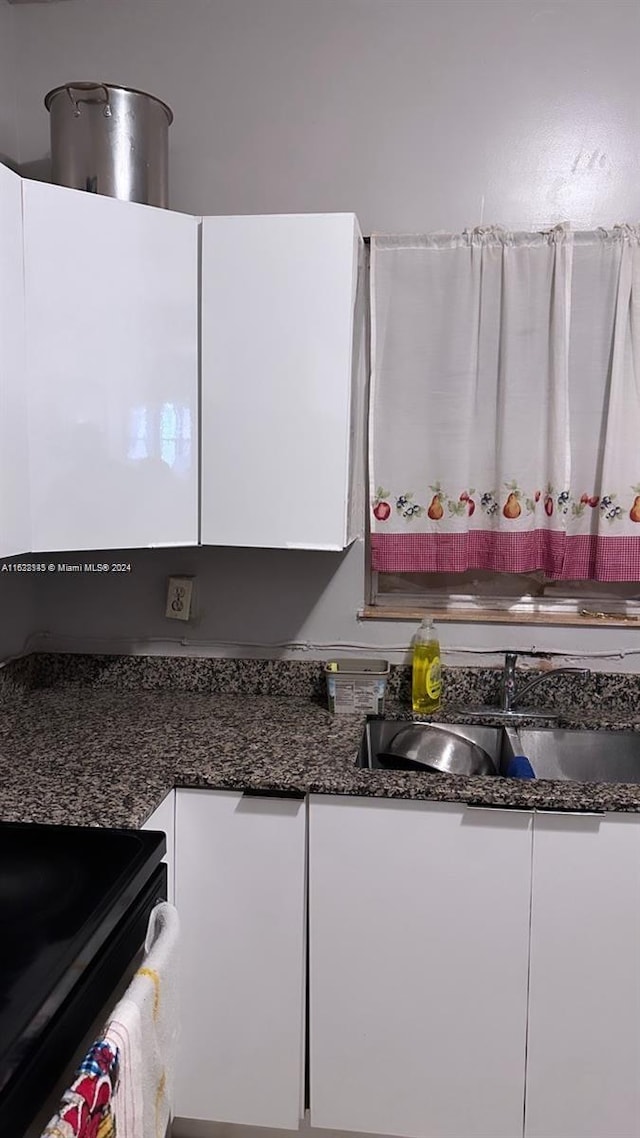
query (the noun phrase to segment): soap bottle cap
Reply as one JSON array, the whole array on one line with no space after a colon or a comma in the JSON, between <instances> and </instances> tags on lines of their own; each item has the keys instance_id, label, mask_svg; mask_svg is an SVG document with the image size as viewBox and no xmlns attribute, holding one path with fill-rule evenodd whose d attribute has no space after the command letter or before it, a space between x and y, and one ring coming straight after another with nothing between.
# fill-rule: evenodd
<instances>
[{"instance_id":1,"label":"soap bottle cap","mask_svg":"<svg viewBox=\"0 0 640 1138\"><path fill-rule=\"evenodd\" d=\"M424 616L415 634L416 641L437 641L437 634L433 619L431 616Z\"/></svg>"}]
</instances>

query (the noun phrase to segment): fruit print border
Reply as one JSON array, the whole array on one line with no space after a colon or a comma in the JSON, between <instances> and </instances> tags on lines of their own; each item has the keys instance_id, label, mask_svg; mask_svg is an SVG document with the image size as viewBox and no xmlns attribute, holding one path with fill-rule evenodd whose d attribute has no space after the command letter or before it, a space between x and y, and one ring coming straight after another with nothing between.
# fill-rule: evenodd
<instances>
[{"instance_id":1,"label":"fruit print border","mask_svg":"<svg viewBox=\"0 0 640 1138\"><path fill-rule=\"evenodd\" d=\"M394 502L396 516L405 522L410 523L426 516L430 521L437 522L458 517L472 517L477 507L491 519L500 515L508 521L516 521L523 515L534 516L543 510L547 518L569 515L576 520L582 517L588 509L598 509L601 517L610 523L622 521L627 515L633 523L640 523L640 484L631 487L630 507L620 505L617 493L600 495L584 492L579 497L567 489L556 491L549 483L543 493L540 489L524 492L515 481L504 483L504 494L499 498L495 490L476 491L474 487L464 488L457 493L449 494L438 481L429 487L430 499L429 507L417 502L415 492L407 490L397 495L378 486L371 504L374 525L390 521Z\"/></svg>"}]
</instances>

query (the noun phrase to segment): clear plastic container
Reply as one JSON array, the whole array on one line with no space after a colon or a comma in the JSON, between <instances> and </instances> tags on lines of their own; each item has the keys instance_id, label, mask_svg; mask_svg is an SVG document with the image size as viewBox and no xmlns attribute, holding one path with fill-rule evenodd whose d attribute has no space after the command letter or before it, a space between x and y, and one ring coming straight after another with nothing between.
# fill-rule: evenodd
<instances>
[{"instance_id":1,"label":"clear plastic container","mask_svg":"<svg viewBox=\"0 0 640 1138\"><path fill-rule=\"evenodd\" d=\"M349 713L366 713L383 714L387 681L390 671L389 661L376 659L345 658L328 662L325 667L329 708L334 714Z\"/></svg>"}]
</instances>

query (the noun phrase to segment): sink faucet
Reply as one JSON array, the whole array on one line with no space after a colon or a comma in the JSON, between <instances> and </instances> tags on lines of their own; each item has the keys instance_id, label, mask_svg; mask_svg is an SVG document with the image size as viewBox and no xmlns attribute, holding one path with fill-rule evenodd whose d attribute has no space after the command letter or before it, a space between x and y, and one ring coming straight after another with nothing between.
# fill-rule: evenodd
<instances>
[{"instance_id":1,"label":"sink faucet","mask_svg":"<svg viewBox=\"0 0 640 1138\"><path fill-rule=\"evenodd\" d=\"M507 652L501 680L500 692L501 696L501 711L506 712L511 712L515 710L515 705L529 692L539 685L550 680L559 675L571 673L585 677L590 675L590 670L564 667L541 673L526 683L521 689L517 691L516 667L517 653Z\"/></svg>"}]
</instances>

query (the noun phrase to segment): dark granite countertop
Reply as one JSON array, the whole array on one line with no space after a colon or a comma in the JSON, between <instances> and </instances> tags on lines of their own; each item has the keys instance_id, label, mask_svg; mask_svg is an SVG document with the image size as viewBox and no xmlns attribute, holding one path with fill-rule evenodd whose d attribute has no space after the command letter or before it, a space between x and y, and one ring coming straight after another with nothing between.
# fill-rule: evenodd
<instances>
[{"instance_id":1,"label":"dark granite countertop","mask_svg":"<svg viewBox=\"0 0 640 1138\"><path fill-rule=\"evenodd\" d=\"M640 811L640 784L603 784L481 777L467 778L434 774L359 770L354 762L363 727L363 716L334 716L311 699L297 695L226 695L175 690L123 690L63 686L31 690L0 708L0 820L134 827L141 825L174 786L276 792L303 792L473 803L479 805L579 811ZM574 720L563 716L564 725L640 729L640 719L581 714Z\"/></svg>"}]
</instances>

